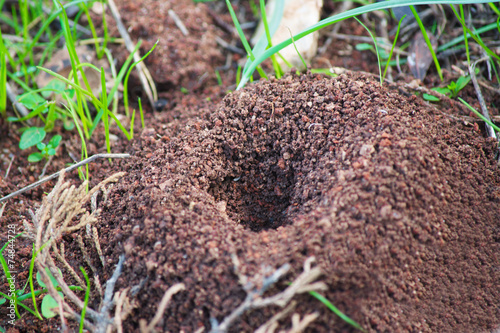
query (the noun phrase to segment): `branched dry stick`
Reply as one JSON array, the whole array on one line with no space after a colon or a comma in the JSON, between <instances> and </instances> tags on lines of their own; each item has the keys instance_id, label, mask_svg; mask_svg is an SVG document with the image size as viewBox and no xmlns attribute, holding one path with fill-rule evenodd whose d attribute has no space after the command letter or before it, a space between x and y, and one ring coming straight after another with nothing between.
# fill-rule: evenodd
<instances>
[{"instance_id":1,"label":"branched dry stick","mask_svg":"<svg viewBox=\"0 0 500 333\"><path fill-rule=\"evenodd\" d=\"M87 181L77 188L64 181L65 170L62 170L58 181L54 188L43 200L41 207L33 215L33 226L28 226L28 230L33 230L35 242L35 262L37 269L46 285L49 293L59 304L59 311L64 317L80 320L79 312L87 305L71 290L59 273L52 256L55 252L57 257L58 252L55 247L56 242L60 241L63 235L85 227L86 225L95 223L97 219L95 215L99 209L89 214L82 206L86 204L94 194L107 184L115 181L126 173L122 173L112 175L86 193ZM108 313L112 304L113 289L120 273L124 258L121 256L117 269L108 283L104 302L110 304L102 308L100 312L87 307L84 322L85 327L92 332L101 332L96 329L104 326L104 333L107 327L115 323ZM64 300L56 290L47 273L48 268L65 296ZM69 305L66 300L77 306L78 312ZM79 216L81 220L74 225L73 220Z\"/></svg>"},{"instance_id":2,"label":"branched dry stick","mask_svg":"<svg viewBox=\"0 0 500 333\"><path fill-rule=\"evenodd\" d=\"M278 327L278 322L286 317L293 311L296 306L297 302L295 301L291 301L289 305L284 309L272 317L264 324L259 327L255 332L256 333L273 333Z\"/></svg>"},{"instance_id":3,"label":"branched dry stick","mask_svg":"<svg viewBox=\"0 0 500 333\"><path fill-rule=\"evenodd\" d=\"M53 244L53 251L56 257L63 265L66 269L82 288L84 289L86 288L86 284L85 283L76 272L73 268L66 260L64 256L64 243L61 243L61 251L57 248L57 244Z\"/></svg>"},{"instance_id":4,"label":"branched dry stick","mask_svg":"<svg viewBox=\"0 0 500 333\"><path fill-rule=\"evenodd\" d=\"M212 329L211 333L220 333L227 332L232 323L245 312L249 310L261 308L272 305L277 305L281 307L285 307L293 297L298 294L310 291L327 290L326 285L322 282L312 283L322 274L319 267L311 268L311 263L315 260L313 256L306 260L304 264L304 272L299 275L287 289L273 296L262 298L263 293L286 274L290 268L290 264L285 264L273 272L270 276L266 277L262 274L257 275L251 280L261 280L258 288L254 283L248 282L249 278L240 273L238 268L239 262L234 254L233 259L236 272L247 294L243 303L239 306L219 324L215 318L211 318Z\"/></svg>"},{"instance_id":5,"label":"branched dry stick","mask_svg":"<svg viewBox=\"0 0 500 333\"><path fill-rule=\"evenodd\" d=\"M128 309L126 310L131 310L131 308L130 304L126 304L128 291L131 289L129 288L124 289L126 290L116 292L114 295L115 309L115 321L116 329L118 333L123 333L122 322L122 321L128 314L127 312L123 313L122 314L122 309L124 304L128 305Z\"/></svg>"},{"instance_id":6,"label":"branched dry stick","mask_svg":"<svg viewBox=\"0 0 500 333\"><path fill-rule=\"evenodd\" d=\"M171 299L173 295L185 289L184 283L178 283L169 288L165 293L159 305L156 313L154 317L148 325L144 319L139 320L140 328L140 333L148 333L153 332L155 327L161 319L165 311L167 306Z\"/></svg>"},{"instance_id":7,"label":"branched dry stick","mask_svg":"<svg viewBox=\"0 0 500 333\"><path fill-rule=\"evenodd\" d=\"M299 333L305 330L309 324L315 320L319 317L319 313L316 312L311 314L305 315L303 319L301 320L299 314L294 314L292 317L292 329L287 333Z\"/></svg>"},{"instance_id":8,"label":"branched dry stick","mask_svg":"<svg viewBox=\"0 0 500 333\"><path fill-rule=\"evenodd\" d=\"M67 168L53 174L43 179L25 187L20 190L14 192L4 197L0 198L0 202L2 202L27 191L37 187L45 182L55 178L59 176L62 171L68 172L73 170L79 167L89 163L99 158L126 158L130 157L130 154L96 154L92 156Z\"/></svg>"},{"instance_id":9,"label":"branched dry stick","mask_svg":"<svg viewBox=\"0 0 500 333\"><path fill-rule=\"evenodd\" d=\"M470 75L480 104L483 116L489 121L491 121L487 107L479 86L477 79L475 75L475 67L478 63L489 59L489 57L484 57L482 58L477 60L473 63L470 65L469 70ZM485 125L489 136L493 138L497 139L494 129L487 123L485 121Z\"/></svg>"},{"instance_id":10,"label":"branched dry stick","mask_svg":"<svg viewBox=\"0 0 500 333\"><path fill-rule=\"evenodd\" d=\"M109 319L109 313L114 303L113 298L113 293L115 285L121 273L125 257L123 254L119 257L119 261L115 270L112 276L106 283L106 287L103 301L100 312L101 321L97 323L97 329L93 332L101 333L105 333L110 322L115 322Z\"/></svg>"}]
</instances>

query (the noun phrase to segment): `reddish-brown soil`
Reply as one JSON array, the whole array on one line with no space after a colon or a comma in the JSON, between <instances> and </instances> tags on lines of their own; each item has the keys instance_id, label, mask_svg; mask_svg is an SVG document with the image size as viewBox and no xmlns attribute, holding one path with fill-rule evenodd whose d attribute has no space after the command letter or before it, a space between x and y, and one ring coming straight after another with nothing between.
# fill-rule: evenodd
<instances>
[{"instance_id":1,"label":"reddish-brown soil","mask_svg":"<svg viewBox=\"0 0 500 333\"><path fill-rule=\"evenodd\" d=\"M495 144L464 125L412 98L407 98L363 77L327 79L310 76L290 77L279 81L261 82L229 96L209 116L191 119L176 134L166 128L147 129L131 148L132 158L117 168L129 172L113 191L102 217L102 225L109 229L103 240L111 263L124 251L127 255L126 269L120 281L120 287L136 285L149 276L137 315L153 314L165 289L176 282L185 282L187 291L177 295L164 320L163 329L193 331L202 326L209 327L209 317L220 319L243 301L244 293L233 270L230 254L238 254L248 274L256 273L263 264L273 267L289 262L295 269L288 279L297 275L306 256L316 256L330 290L325 295L366 328L375 331L491 331L498 323L498 259L499 175L495 161ZM311 327L315 332L344 327L312 298L302 296L300 312L320 311L324 314ZM277 310L271 308L245 318L234 331L258 327Z\"/></svg>"},{"instance_id":2,"label":"reddish-brown soil","mask_svg":"<svg viewBox=\"0 0 500 333\"><path fill-rule=\"evenodd\" d=\"M492 332L500 326L500 172L498 168L496 142L486 138L481 124L464 120L467 110L446 99L437 108L415 96L405 85L381 85L367 75L354 74L331 78L310 74L256 82L223 98L224 90L234 83L235 65L221 69L223 85L218 87L214 69L225 65L228 52L215 43L215 34L229 42L235 37L226 29L231 20L226 13L216 19L217 6L180 1L142 1L140 5L128 0L119 2L120 12L134 39L143 38L145 51L160 37L160 44L147 62L160 90L160 96L169 101L162 112L147 111L145 127L130 144L116 129L113 152L129 152L132 158L112 163L101 161L91 164L92 185L118 170L128 172L113 188L106 202L100 202L99 234L107 265L101 268L95 256L101 283L110 277L122 253L127 257L116 290L143 284L136 296L137 308L124 323L124 332L137 332L139 319L151 320L166 289L182 281L187 289L174 296L157 328L161 331L193 332L202 327L209 332L211 318L220 321L245 300L246 295L233 268L232 255L238 255L241 273L252 277L265 266L276 268L288 262L293 269L267 293L271 295L283 289L301 273L305 258L315 256L329 290L323 293L336 306L371 332ZM32 183L42 171L43 164L27 165L26 158L30 152L17 150L18 128L0 119L1 178L10 163L9 154L16 155L8 177L0 179L0 196ZM2 229L8 224L20 225L38 207L45 192L49 192L55 182L50 182L7 203L2 219ZM309 332L355 331L311 296L302 294L295 311L302 315L318 311L320 317L307 327ZM41 322L26 314L14 327L6 323L4 307L0 306L0 325L10 332L52 332L61 329L58 317ZM252 332L281 309L271 307L246 313L231 328L230 332ZM65 144L46 171L53 174L80 153L76 135L64 133ZM22 288L27 279L32 243L21 237L16 244L19 271L17 288ZM332 45L327 52L336 67L348 62L352 69L369 70L369 54L354 53L344 58L336 53L339 49ZM68 260L76 269L85 262L70 235L62 240L66 245ZM102 128L89 144L90 154L105 151ZM173 8L191 34L184 37L166 12ZM473 103L474 91L468 87L461 95ZM498 95L486 94L487 103L498 105ZM99 307L99 295L93 292L90 307ZM290 328L290 317L280 321L282 328ZM8 239L6 233L0 234L1 245ZM186 95L179 90L181 86L191 91Z\"/></svg>"}]
</instances>

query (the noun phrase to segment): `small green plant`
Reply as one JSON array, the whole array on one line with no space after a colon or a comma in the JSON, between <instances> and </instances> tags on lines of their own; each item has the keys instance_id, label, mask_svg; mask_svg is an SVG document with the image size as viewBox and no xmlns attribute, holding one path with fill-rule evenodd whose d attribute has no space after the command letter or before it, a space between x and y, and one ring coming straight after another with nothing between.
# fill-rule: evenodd
<instances>
[{"instance_id":1,"label":"small green plant","mask_svg":"<svg viewBox=\"0 0 500 333\"><path fill-rule=\"evenodd\" d=\"M32 163L40 162L43 158L47 159L51 156L55 155L56 151L56 149L58 146L62 138L60 135L56 135L52 137L50 141L46 144L42 142L38 143L36 146L40 151L41 152L36 152L29 155L28 157L28 161Z\"/></svg>"},{"instance_id":2,"label":"small green plant","mask_svg":"<svg viewBox=\"0 0 500 333\"><path fill-rule=\"evenodd\" d=\"M36 146L40 151L33 153L28 156L28 161L32 163L38 162L45 158L47 159L51 156L55 155L57 146L58 146L62 138L60 135L54 135L51 139L47 144L42 143L46 136L46 130L42 127L31 127L25 130L21 136L19 144L19 148L23 150L31 147Z\"/></svg>"},{"instance_id":3,"label":"small green plant","mask_svg":"<svg viewBox=\"0 0 500 333\"><path fill-rule=\"evenodd\" d=\"M42 298L41 309L42 316L46 318L51 318L57 315L52 309L60 307L55 299L51 295L47 294ZM57 288L59 284L51 272L48 268L45 269L54 288ZM37 282L42 288L47 289L46 284L42 280L40 272L37 272L36 277ZM60 292L57 293L63 298L65 296ZM62 273L59 269L59 274L62 275Z\"/></svg>"},{"instance_id":4,"label":"small green plant","mask_svg":"<svg viewBox=\"0 0 500 333\"><path fill-rule=\"evenodd\" d=\"M89 0L74 0L63 5L58 1L53 1L50 14L44 13L40 2L19 1L19 7L12 7L12 17L7 24L19 35L23 37L23 42L18 42L3 38L0 32L0 115L6 117L5 81L10 80L25 91L16 100L28 109L28 114L6 118L11 122L28 122L23 129L23 139L19 146L23 149L36 145L40 151L30 155L30 162L40 161L55 152L55 140L43 145L43 139L55 126L59 120L67 131L77 129L81 140L82 150L81 155L83 160L88 157L86 144L99 124L104 123L107 149L110 153L109 131L113 121L128 138L132 139L135 110L130 116L128 107L127 80L133 67L147 57L157 44L137 62L133 63L133 54L138 51L141 43L137 43L135 50L129 56L118 72L113 67L114 60L107 45L115 39L109 37L104 14L102 18L105 38L98 38L89 10ZM98 58L107 57L112 73L112 85L105 80L103 67L98 68L92 64L81 62L76 47L78 36L76 29L70 27L68 18L65 10L71 6L76 6L80 9L77 16L86 16L93 37L92 41ZM71 66L69 74L63 75L43 67L62 38L65 42ZM123 99L127 116L131 121L130 131L124 127L116 116L118 108L118 88L123 82L124 88ZM36 86L36 79L42 71L51 75L55 78L42 88ZM97 71L101 78L100 87L90 86L87 72ZM51 29L50 24L59 18L62 28L56 32ZM34 52L41 48L45 50L35 62ZM32 21L37 17L41 18L41 25L35 25ZM48 36L48 43L39 41L42 36ZM100 94L93 92L100 89ZM142 108L140 108L142 121Z\"/></svg>"},{"instance_id":5,"label":"small green plant","mask_svg":"<svg viewBox=\"0 0 500 333\"><path fill-rule=\"evenodd\" d=\"M435 96L430 94L424 93L423 95L422 93L422 98L427 101L434 102L439 102L440 100L441 99Z\"/></svg>"},{"instance_id":6,"label":"small green plant","mask_svg":"<svg viewBox=\"0 0 500 333\"><path fill-rule=\"evenodd\" d=\"M12 285L10 288L9 294L0 293L0 306L7 303L13 305L17 318L22 318L17 307L21 307L42 321L42 316L46 318L50 318L56 315L52 310L54 308L59 306L51 296L47 294L48 291L45 285L41 279L41 275L38 271L35 278L42 289L38 290L34 290L33 275L34 261L37 254L33 252L29 270L28 280L22 289L16 289ZM5 258L3 254L4 250L9 246L13 240L11 238L0 250L0 262L5 275L8 281L15 280L10 270L11 266ZM51 272L46 267L46 271L53 285L62 297L63 296L58 285L57 281L53 276ZM42 314L39 313L35 297L46 294L43 298L41 308ZM31 299L34 309L30 308L22 302ZM83 290L83 288L76 286L68 286L72 290ZM30 292L25 292L29 283L30 288ZM23 234L21 233L15 236L15 239ZM7 259L10 259L10 254L6 254Z\"/></svg>"},{"instance_id":7,"label":"small green plant","mask_svg":"<svg viewBox=\"0 0 500 333\"><path fill-rule=\"evenodd\" d=\"M470 82L471 78L470 76L462 76L458 78L456 82L455 81L451 81L446 87L437 87L432 89L432 90L448 96L451 98L456 98L461 90Z\"/></svg>"}]
</instances>

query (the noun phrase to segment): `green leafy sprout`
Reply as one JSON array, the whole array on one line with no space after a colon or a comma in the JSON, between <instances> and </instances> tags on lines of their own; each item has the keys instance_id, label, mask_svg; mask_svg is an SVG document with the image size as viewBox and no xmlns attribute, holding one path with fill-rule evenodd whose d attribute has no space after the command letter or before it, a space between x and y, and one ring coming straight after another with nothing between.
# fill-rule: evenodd
<instances>
[{"instance_id":1,"label":"green leafy sprout","mask_svg":"<svg viewBox=\"0 0 500 333\"><path fill-rule=\"evenodd\" d=\"M431 90L435 91L448 96L451 98L456 98L461 90L466 87L469 82L471 81L471 77L469 75L467 76L461 76L456 80L458 81L452 81L445 87L440 87L432 88Z\"/></svg>"},{"instance_id":2,"label":"green leafy sprout","mask_svg":"<svg viewBox=\"0 0 500 333\"><path fill-rule=\"evenodd\" d=\"M45 158L47 160L50 156L54 156L56 152L56 148L57 148L62 138L60 135L56 135L52 137L50 141L46 144L42 142L38 143L36 146L40 151L41 152L36 152L29 155L28 157L28 161L33 163L38 162Z\"/></svg>"},{"instance_id":3,"label":"green leafy sprout","mask_svg":"<svg viewBox=\"0 0 500 333\"><path fill-rule=\"evenodd\" d=\"M104 123L107 150L110 154L109 131L113 121L128 139L132 139L135 116L135 109L130 116L128 106L127 81L131 71L138 62L132 64L133 54L138 51L141 43L137 43L135 50L131 53L119 71L114 70L114 60L107 46L116 39L109 37L104 12L102 18L104 37L98 38L92 18L89 13L89 6L96 0L76 0L63 4L53 0L52 12L48 15L43 11L41 2L20 1L17 13L13 6L13 19L2 15L1 20L8 18L7 24L23 37L22 43L3 38L0 31L0 115L6 117L6 81L11 80L24 90L24 93L17 97L17 101L27 108L28 114L22 117L7 117L9 122L21 122L27 125L24 129L25 140L19 146L38 146L40 152L30 155L32 163L52 155L55 141L51 141L43 146L42 142L45 135L53 130L57 122L62 122L64 129L71 131L77 129L81 143L81 159L88 158L86 143L100 123ZM94 45L97 58L106 57L110 65L113 82L107 88L103 68L98 68L92 64L81 62L76 48L77 30L70 27L65 8L72 6L80 8L77 17L86 16L93 38L86 42ZM71 65L70 77L65 77L44 67L44 63L49 60L60 38L65 40ZM125 128L117 118L118 104L118 87L124 82L124 100L126 116L130 121L130 130ZM96 71L101 78L100 94L95 93L90 86L87 76L87 71ZM34 83L36 78L43 71L55 77L44 87L38 89ZM51 31L50 24L58 19L61 24L61 30L57 32ZM44 50L40 60L35 61L33 55L40 47ZM49 36L49 42L39 42L42 35ZM158 41L152 48L140 61L144 60L156 46ZM41 18L38 24L32 24L37 17ZM141 120L144 118L140 106ZM88 179L88 165L86 175ZM15 53L6 51L15 50Z\"/></svg>"},{"instance_id":4,"label":"green leafy sprout","mask_svg":"<svg viewBox=\"0 0 500 333\"><path fill-rule=\"evenodd\" d=\"M58 307L57 303L48 293L47 295L48 290L43 282L41 278L41 274L37 271L36 278L37 282L42 289L34 290L33 276L34 262L37 254L33 252L29 272L28 280L22 289L11 290L9 295L0 292L0 306L5 304L12 303L14 306L15 313L17 318L22 318L18 308L21 307L42 321L43 317L50 318L56 315L52 310L54 307ZM15 238L8 241L0 250L0 262L6 278L10 281L12 276L7 260L11 258L11 254L9 251L5 257L3 253L5 250L14 239L22 235L20 232ZM47 267L46 271L53 285L62 297L57 281ZM41 315L39 312L37 306L36 297L42 295L45 294L42 300L41 307ZM32 309L22 302L27 300L31 300L34 308ZM84 289L78 286L77 286L69 286L70 289L76 291L76 290L80 291ZM26 293L25 291L29 283L30 287L30 292Z\"/></svg>"}]
</instances>

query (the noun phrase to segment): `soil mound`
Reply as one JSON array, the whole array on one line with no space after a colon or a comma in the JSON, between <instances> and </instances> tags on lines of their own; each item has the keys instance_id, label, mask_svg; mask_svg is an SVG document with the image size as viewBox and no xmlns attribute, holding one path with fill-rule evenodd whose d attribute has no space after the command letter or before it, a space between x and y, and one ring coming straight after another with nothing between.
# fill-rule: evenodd
<instances>
[{"instance_id":1,"label":"soil mound","mask_svg":"<svg viewBox=\"0 0 500 333\"><path fill-rule=\"evenodd\" d=\"M161 323L163 330L193 332L203 326L210 329L210 318L223 319L244 300L245 294L233 270L232 253L239 257L242 273L249 275L259 272L262 265L276 267L289 262L293 268L287 278L290 282L299 274L305 258L315 255L329 289L325 296L368 331L476 332L492 330L500 323L500 260L499 256L500 176L495 160L495 143L482 138L469 127L430 107L414 96L408 97L363 77L352 79L342 76L333 79L310 75L289 76L283 79L260 82L227 96L216 109L186 123L159 130L146 130L131 148L132 158L121 163L119 169L129 172L110 193L102 215L102 222L107 230L102 240L111 272L120 255L125 251L127 258L118 286L122 288L145 282L137 297L139 305L135 318L151 319L165 290L174 283L183 282L187 289L175 296ZM302 295L296 311L302 315L317 311L321 316L308 327L316 333L351 329L309 295ZM270 307L246 315L232 327L231 331L253 331L280 309ZM128 321L127 331L137 330L136 324ZM287 281L281 281L276 288L284 290ZM289 328L290 320L281 323Z\"/></svg>"},{"instance_id":2,"label":"soil mound","mask_svg":"<svg viewBox=\"0 0 500 333\"><path fill-rule=\"evenodd\" d=\"M156 83L160 85L159 90L169 87L178 91L181 86L189 90L198 88L209 79L215 80L213 68L224 65L225 57L216 42L216 38L220 32L212 22L208 7L204 4L181 0L158 1L154 0L146 0L139 3L134 0L123 0L118 2L120 13L131 35L135 40L140 39L144 40L141 49L143 53L149 51L156 41L161 40L155 51L151 53L145 61L149 68L153 68L151 74Z\"/></svg>"}]
</instances>

